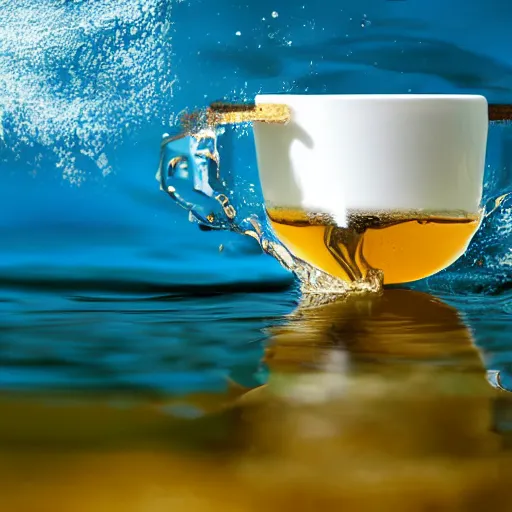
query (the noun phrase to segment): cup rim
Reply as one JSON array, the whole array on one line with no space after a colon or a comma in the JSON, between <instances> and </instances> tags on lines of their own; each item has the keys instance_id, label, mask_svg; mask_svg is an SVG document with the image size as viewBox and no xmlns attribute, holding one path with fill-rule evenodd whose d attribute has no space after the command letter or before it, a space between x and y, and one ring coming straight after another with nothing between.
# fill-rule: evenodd
<instances>
[{"instance_id":1,"label":"cup rim","mask_svg":"<svg viewBox=\"0 0 512 512\"><path fill-rule=\"evenodd\" d=\"M446 100L483 100L487 101L485 96L477 94L412 94L304 94L282 93L261 93L254 96L257 101L273 99L271 100L276 101L279 97L284 100L293 98L307 100L305 99L341 100L345 101L356 100Z\"/></svg>"}]
</instances>

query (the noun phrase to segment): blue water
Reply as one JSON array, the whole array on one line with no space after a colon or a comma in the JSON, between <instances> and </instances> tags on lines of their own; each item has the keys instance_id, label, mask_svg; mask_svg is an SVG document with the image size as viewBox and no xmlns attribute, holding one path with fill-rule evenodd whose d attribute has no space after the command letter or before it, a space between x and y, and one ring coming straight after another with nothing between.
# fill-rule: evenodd
<instances>
[{"instance_id":1,"label":"blue water","mask_svg":"<svg viewBox=\"0 0 512 512\"><path fill-rule=\"evenodd\" d=\"M482 93L492 102L512 102L511 4L497 0L412 2L375 0L318 2L207 0L120 0L60 2L56 0L0 0L0 389L8 392L59 389L111 389L162 394L224 389L228 378L251 388L265 382L267 369L261 361L269 327L283 322L300 300L291 275L261 251L255 241L224 232L202 232L161 192L155 179L162 135L171 131L180 110L205 106L214 100L249 101L259 92L360 93ZM465 256L451 268L412 287L434 294L457 308L471 330L488 370L501 371L501 386L512 388L512 290L512 200L506 199L486 220ZM230 130L222 137L222 161L247 209L262 207L251 131L247 126ZM490 127L484 200L490 212L495 198L512 191L512 126L496 125Z\"/></svg>"}]
</instances>

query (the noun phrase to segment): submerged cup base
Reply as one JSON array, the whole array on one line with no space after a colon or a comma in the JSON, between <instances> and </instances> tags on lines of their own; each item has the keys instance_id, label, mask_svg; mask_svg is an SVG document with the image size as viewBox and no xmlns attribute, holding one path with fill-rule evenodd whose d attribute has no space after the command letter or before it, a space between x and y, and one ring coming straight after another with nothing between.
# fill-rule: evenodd
<instances>
[{"instance_id":1,"label":"submerged cup base","mask_svg":"<svg viewBox=\"0 0 512 512\"><path fill-rule=\"evenodd\" d=\"M404 211L384 212L348 212L348 227L339 227L326 215L308 213L300 210L267 208L267 212L276 235L295 256L335 277L349 281L366 279L369 269L378 269L384 272L384 284L399 284L418 280L436 273L450 265L463 254L480 224L480 215L457 212L445 212L441 213Z\"/></svg>"}]
</instances>

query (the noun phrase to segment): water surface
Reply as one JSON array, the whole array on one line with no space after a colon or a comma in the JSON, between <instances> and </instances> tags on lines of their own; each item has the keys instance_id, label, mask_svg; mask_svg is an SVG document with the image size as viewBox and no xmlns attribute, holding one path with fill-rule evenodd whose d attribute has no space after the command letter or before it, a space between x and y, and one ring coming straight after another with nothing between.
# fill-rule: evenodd
<instances>
[{"instance_id":1,"label":"water surface","mask_svg":"<svg viewBox=\"0 0 512 512\"><path fill-rule=\"evenodd\" d=\"M490 126L483 204L490 213L465 256L451 268L407 290L388 290L380 297L313 306L300 298L291 275L262 253L255 241L224 232L200 232L159 189L155 180L162 134L170 132L181 109L201 107L214 100L249 101L258 93L479 93L493 102L511 103L510 6L500 0L408 2L316 2L208 0L114 0L108 1L0 0L0 492L0 509L19 512L218 510L310 510L344 508L351 510L506 510L511 501L510 480L512 358L511 325L512 204L509 197L494 210L495 200L511 191L511 125ZM263 211L250 128L242 125L221 137L223 168L247 213Z\"/></svg>"},{"instance_id":2,"label":"water surface","mask_svg":"<svg viewBox=\"0 0 512 512\"><path fill-rule=\"evenodd\" d=\"M360 297L319 305L302 298L292 288L281 291L225 292L208 290L162 295L97 294L87 289L78 294L32 290L32 294L4 293L3 312L0 414L0 474L3 482L0 503L7 510L166 510L173 505L188 510L312 509L321 506L384 510L434 510L476 510L504 504L512 497L509 486L512 439L512 396L508 391L511 361L508 301L491 297L476 304L461 297L442 298L422 292L392 289L377 297Z\"/></svg>"}]
</instances>

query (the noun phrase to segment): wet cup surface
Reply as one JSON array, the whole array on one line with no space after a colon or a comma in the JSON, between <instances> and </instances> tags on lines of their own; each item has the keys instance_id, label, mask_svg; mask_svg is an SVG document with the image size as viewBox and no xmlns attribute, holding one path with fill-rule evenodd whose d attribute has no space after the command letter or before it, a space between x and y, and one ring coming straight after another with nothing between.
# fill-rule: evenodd
<instances>
[{"instance_id":1,"label":"wet cup surface","mask_svg":"<svg viewBox=\"0 0 512 512\"><path fill-rule=\"evenodd\" d=\"M266 208L276 234L288 249L299 258L333 275L348 279L362 278L369 267L383 270L385 283L403 283L429 276L448 266L463 254L479 226L488 126L488 105L484 96L470 95L261 95L256 97L256 105L273 104L288 105L291 115L288 124L253 123L259 172Z\"/></svg>"}]
</instances>

